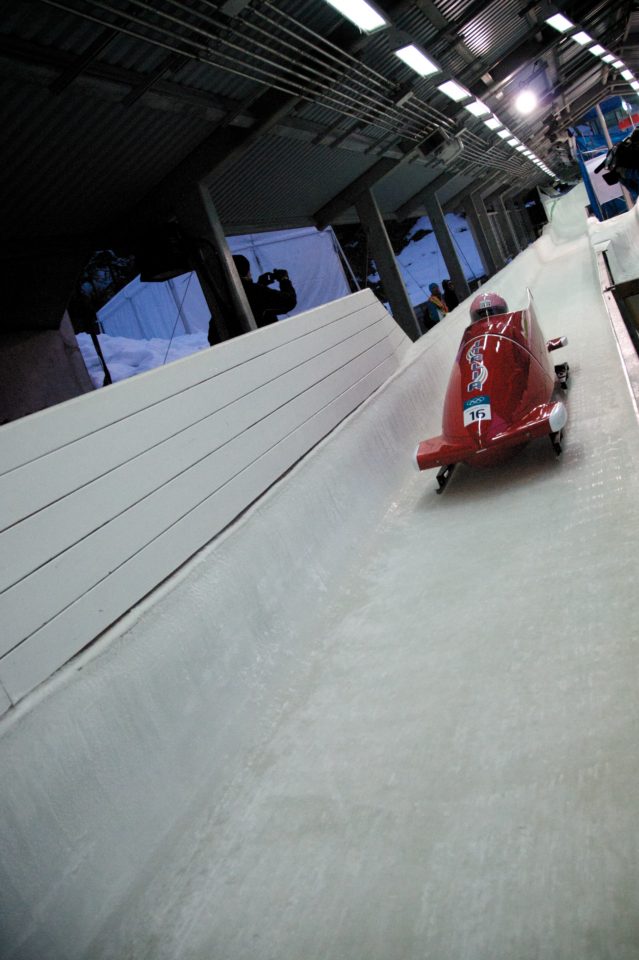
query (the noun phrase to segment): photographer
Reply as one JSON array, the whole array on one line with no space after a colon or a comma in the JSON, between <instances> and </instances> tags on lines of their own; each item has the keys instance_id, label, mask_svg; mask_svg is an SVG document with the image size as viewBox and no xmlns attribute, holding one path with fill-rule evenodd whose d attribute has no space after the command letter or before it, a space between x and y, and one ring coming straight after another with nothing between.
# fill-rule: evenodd
<instances>
[{"instance_id":1,"label":"photographer","mask_svg":"<svg viewBox=\"0 0 639 960\"><path fill-rule=\"evenodd\" d=\"M276 322L279 314L285 314L291 311L297 305L297 299L295 291L286 270L278 269L262 274L256 284L251 280L250 265L246 257L242 255L235 255L233 259L244 288L251 309L258 327L264 326ZM269 285L274 282L279 282L279 290L271 289Z\"/></svg>"}]
</instances>

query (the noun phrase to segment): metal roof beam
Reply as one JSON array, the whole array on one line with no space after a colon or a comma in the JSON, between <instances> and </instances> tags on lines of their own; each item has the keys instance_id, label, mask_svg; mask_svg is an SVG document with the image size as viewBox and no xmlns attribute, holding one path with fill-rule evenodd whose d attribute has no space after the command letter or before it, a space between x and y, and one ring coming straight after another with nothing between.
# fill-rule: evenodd
<instances>
[{"instance_id":1,"label":"metal roof beam","mask_svg":"<svg viewBox=\"0 0 639 960\"><path fill-rule=\"evenodd\" d=\"M24 72L30 79L43 83L43 74L47 71L74 69L77 62L73 56L68 53L18 38L0 35L0 57L13 64L20 63ZM200 108L204 111L218 110L223 113L233 108L236 103L228 98L194 89L190 89L168 81L160 80L157 84L155 92L158 98L167 100L172 104L181 103ZM144 75L136 71L94 60L84 68L83 74L92 80L104 81L106 98L114 100L113 83L132 91L145 81ZM242 126L251 123L250 117L242 117ZM54 79L50 85L56 84ZM12 76L17 75L12 70Z\"/></svg>"},{"instance_id":2,"label":"metal roof beam","mask_svg":"<svg viewBox=\"0 0 639 960\"><path fill-rule=\"evenodd\" d=\"M132 105L140 99L159 80L169 72L175 70L184 63L184 58L176 54L171 54L151 73L145 78L124 97L122 101L123 106L128 107Z\"/></svg>"},{"instance_id":3,"label":"metal roof beam","mask_svg":"<svg viewBox=\"0 0 639 960\"><path fill-rule=\"evenodd\" d=\"M213 179L239 160L253 144L268 133L288 115L300 98L279 94L279 105L248 129L228 128L224 130L216 129L160 182L138 205L133 212L144 217L153 216L173 208L176 200L195 182L210 185ZM272 101L277 96L273 92Z\"/></svg>"},{"instance_id":4,"label":"metal roof beam","mask_svg":"<svg viewBox=\"0 0 639 960\"><path fill-rule=\"evenodd\" d=\"M452 212L458 207L463 206L468 197L479 190L483 193L491 187L499 180L503 179L503 173L499 172L489 176L484 184L478 188L477 182L462 189L447 201L444 203L444 212Z\"/></svg>"},{"instance_id":5,"label":"metal roof beam","mask_svg":"<svg viewBox=\"0 0 639 960\"><path fill-rule=\"evenodd\" d=\"M459 175L459 171L455 171L453 166L452 168L441 173L432 181L427 184L397 208L395 214L398 220L402 220L416 213L419 207L423 206L429 197L436 195L438 191L450 183L453 179Z\"/></svg>"},{"instance_id":6,"label":"metal roof beam","mask_svg":"<svg viewBox=\"0 0 639 960\"><path fill-rule=\"evenodd\" d=\"M265 109L263 115L251 129L234 138L231 144L217 129L168 175L144 200L138 208L138 212L150 213L155 209L162 209L193 182L211 183L214 178L240 159L247 150L261 137L283 122L288 115L305 101L300 97L281 93L271 88L267 88L256 102L256 113L262 103ZM369 39L358 33L354 37L352 25L342 22L329 36L331 43L348 53L355 53ZM394 9L408 5L409 0L399 0ZM279 104L273 109L273 101ZM227 137L232 131L225 131Z\"/></svg>"},{"instance_id":7,"label":"metal roof beam","mask_svg":"<svg viewBox=\"0 0 639 960\"><path fill-rule=\"evenodd\" d=\"M51 93L55 94L59 94L70 85L109 44L118 34L118 31L114 29L104 29L99 35L90 45L84 54L79 58L68 65L56 79L51 84L49 88Z\"/></svg>"},{"instance_id":8,"label":"metal roof beam","mask_svg":"<svg viewBox=\"0 0 639 960\"><path fill-rule=\"evenodd\" d=\"M372 186L406 160L413 151L409 151L400 160L387 157L382 157L371 167L329 201L312 215L313 220L319 229L323 229L331 223L342 213L356 203L363 194L370 190Z\"/></svg>"}]
</instances>

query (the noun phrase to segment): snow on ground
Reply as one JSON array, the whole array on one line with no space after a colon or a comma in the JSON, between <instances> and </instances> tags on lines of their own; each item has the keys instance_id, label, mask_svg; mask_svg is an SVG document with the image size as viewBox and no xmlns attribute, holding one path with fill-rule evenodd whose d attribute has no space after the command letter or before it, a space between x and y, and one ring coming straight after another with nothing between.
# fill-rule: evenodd
<instances>
[{"instance_id":1,"label":"snow on ground","mask_svg":"<svg viewBox=\"0 0 639 960\"><path fill-rule=\"evenodd\" d=\"M120 381L209 347L206 333L198 332L174 337L172 341L156 338L147 340L116 337L100 334L99 341L113 382ZM91 338L88 334L77 334L77 340L94 387L102 387L104 378L104 372Z\"/></svg>"},{"instance_id":2,"label":"snow on ground","mask_svg":"<svg viewBox=\"0 0 639 960\"><path fill-rule=\"evenodd\" d=\"M424 302L430 297L429 284L435 282L441 286L443 280L450 277L428 217L423 216L416 221L409 234L409 239L425 230L431 232L407 244L397 257L411 303L415 306ZM450 213L446 217L465 275L468 280L483 276L485 271L470 228L465 218ZM370 279L376 281L380 279L376 273Z\"/></svg>"}]
</instances>

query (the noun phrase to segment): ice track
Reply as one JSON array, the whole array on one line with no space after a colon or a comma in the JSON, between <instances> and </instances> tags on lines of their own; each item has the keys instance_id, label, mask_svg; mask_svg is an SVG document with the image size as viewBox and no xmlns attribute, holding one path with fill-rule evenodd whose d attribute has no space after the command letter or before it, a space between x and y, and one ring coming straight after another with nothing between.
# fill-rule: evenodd
<instances>
[{"instance_id":1,"label":"ice track","mask_svg":"<svg viewBox=\"0 0 639 960\"><path fill-rule=\"evenodd\" d=\"M339 590L317 593L322 615L276 692L249 739L239 743L229 729L225 780L194 784L190 814L158 840L154 859L141 865L139 881L82 955L98 960L604 960L639 959L639 718L636 577L639 522L639 437L637 421L600 293L579 189L557 204L553 249L532 276L525 253L489 283L517 307L529 284L545 336L569 335L569 346L554 356L570 363L569 418L562 457L556 460L549 442L536 442L507 464L480 472L460 466L443 496L435 495L435 470L418 476L409 462L415 443L437 429L441 403L435 396L420 435L405 437L406 470L382 517L372 514ZM397 380L417 381L430 349L427 336L414 347L412 360ZM359 476L359 495L366 504L367 485ZM281 570L295 590L296 571ZM331 458L331 438L319 455ZM415 406L407 387L407 411Z\"/></svg>"},{"instance_id":2,"label":"ice track","mask_svg":"<svg viewBox=\"0 0 639 960\"><path fill-rule=\"evenodd\" d=\"M327 606L323 632L313 640L312 667L285 704L264 748L247 757L241 774L215 808L195 810L188 831L172 842L123 918L119 934L97 948L94 957L314 960L426 958L485 960L639 958L639 760L638 635L635 586L639 505L637 424L598 287L581 206L573 195L564 202L565 247L534 279L521 274L518 260L490 285L513 295L530 283L546 335L568 334L569 347L556 357L570 362L569 420L563 457L557 462L549 444L537 443L506 465L485 472L459 468L443 498L435 496L434 471L418 476L409 472L353 574Z\"/></svg>"}]
</instances>

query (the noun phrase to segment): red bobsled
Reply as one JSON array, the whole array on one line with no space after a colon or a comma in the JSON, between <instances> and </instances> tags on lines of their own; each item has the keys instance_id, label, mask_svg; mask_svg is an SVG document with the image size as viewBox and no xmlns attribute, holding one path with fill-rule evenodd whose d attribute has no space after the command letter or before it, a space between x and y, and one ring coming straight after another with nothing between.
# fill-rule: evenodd
<instances>
[{"instance_id":1,"label":"red bobsled","mask_svg":"<svg viewBox=\"0 0 639 960\"><path fill-rule=\"evenodd\" d=\"M531 296L528 290L528 305L524 310L509 311L506 302L498 294L480 294L471 304L471 324L465 329L449 382L445 399L441 435L421 442L416 448L415 459L419 470L440 467L437 477L439 494L444 489L456 464L462 462L475 466L488 466L499 462L533 438L549 436L557 454L561 453L561 432L567 420L566 406L556 396L557 387L567 388L568 364L553 366L548 353L568 343L564 336L545 342L536 318Z\"/></svg>"}]
</instances>

